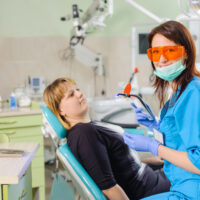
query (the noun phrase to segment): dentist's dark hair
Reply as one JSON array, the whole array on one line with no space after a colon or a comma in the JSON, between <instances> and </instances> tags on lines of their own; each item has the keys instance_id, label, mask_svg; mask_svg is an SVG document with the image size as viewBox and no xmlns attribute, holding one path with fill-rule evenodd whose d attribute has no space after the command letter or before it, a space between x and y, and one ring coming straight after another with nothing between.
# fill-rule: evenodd
<instances>
[{"instance_id":1,"label":"dentist's dark hair","mask_svg":"<svg viewBox=\"0 0 200 200\"><path fill-rule=\"evenodd\" d=\"M176 21L168 21L156 27L152 30L148 36L148 45L150 49L152 46L152 41L154 37L156 34L160 34L179 45L181 45L185 47L185 64L186 68L174 81L176 89L181 85L181 89L179 94L176 100L180 97L183 92L188 84L192 79L194 75L199 76L200 78L200 74L197 70L195 65L196 57L196 49L194 41L192 36L187 28L182 24ZM160 107L162 107L163 106L166 99L167 91L168 85L169 87L169 82L162 79L156 76L155 76L153 85L154 85L156 89L155 92L157 94L160 101ZM152 61L152 67L155 71L155 67Z\"/></svg>"}]
</instances>

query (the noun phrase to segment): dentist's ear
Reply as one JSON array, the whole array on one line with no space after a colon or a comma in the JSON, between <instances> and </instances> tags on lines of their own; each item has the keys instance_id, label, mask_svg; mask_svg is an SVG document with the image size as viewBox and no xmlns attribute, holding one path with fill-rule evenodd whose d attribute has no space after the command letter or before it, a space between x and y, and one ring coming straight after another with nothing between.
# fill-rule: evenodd
<instances>
[{"instance_id":1,"label":"dentist's ear","mask_svg":"<svg viewBox=\"0 0 200 200\"><path fill-rule=\"evenodd\" d=\"M188 58L188 55L185 51L185 55L183 56L184 62L185 65Z\"/></svg>"},{"instance_id":2,"label":"dentist's ear","mask_svg":"<svg viewBox=\"0 0 200 200\"><path fill-rule=\"evenodd\" d=\"M181 60L183 61L181 61L183 65L185 65L187 61L188 57L188 56L185 52L185 54L182 58Z\"/></svg>"}]
</instances>

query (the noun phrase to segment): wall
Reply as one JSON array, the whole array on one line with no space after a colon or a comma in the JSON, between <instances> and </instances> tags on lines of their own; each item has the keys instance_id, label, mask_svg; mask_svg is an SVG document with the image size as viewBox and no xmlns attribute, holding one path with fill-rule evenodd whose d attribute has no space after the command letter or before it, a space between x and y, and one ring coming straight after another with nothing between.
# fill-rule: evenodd
<instances>
[{"instance_id":1,"label":"wall","mask_svg":"<svg viewBox=\"0 0 200 200\"><path fill-rule=\"evenodd\" d=\"M60 21L60 17L64 16L71 13L72 7L71 9L72 4L78 4L79 8L85 11L91 4L92 0L58 0L60 1L52 0L19 0L15 1L11 0L0 0L0 37L30 37L53 36L64 36L69 35L72 26L72 22L64 22ZM130 26L135 22L141 22L152 21L142 13L129 5L125 0L114 0L114 12L113 17L107 19L106 21L107 27L101 31L95 32L95 35L108 36L108 35L112 36L115 35L119 36L124 35L130 35L131 31ZM134 0L138 3L157 15L164 18L169 18L174 19L180 12L178 8L177 1L173 0L164 1L162 0Z\"/></svg>"},{"instance_id":2,"label":"wall","mask_svg":"<svg viewBox=\"0 0 200 200\"><path fill-rule=\"evenodd\" d=\"M61 22L59 18L71 12L71 4L76 3L85 11L93 0L84 0L84 2L80 0L61 0L57 1L53 0L20 0L16 1L10 0L0 0L0 90L0 94L4 99L9 97L10 92L16 87L23 85L28 76L43 76L50 82L56 78L62 76L69 76L76 80L79 84L81 89L90 97L94 96L94 81L93 70L86 67L72 59L63 59L62 55L68 46L69 40L69 34L72 27L72 22ZM127 81L131 73L131 28L132 24L147 22L153 21L122 0L114 0L114 15L110 18L106 20L106 28L102 30L98 30L94 33L89 35L85 41L85 45L95 51L103 54L106 73L105 79L101 77L97 78L98 87L97 88L97 96L101 96L102 89L106 90L106 97L113 96L117 90L117 84L121 81ZM138 0L136 1L160 17L170 18L174 19L179 13L177 2L173 0L164 1L162 0ZM142 66L140 76L141 84L147 84L148 76L151 72L145 73L148 65L146 62L139 60L138 65Z\"/></svg>"},{"instance_id":3,"label":"wall","mask_svg":"<svg viewBox=\"0 0 200 200\"><path fill-rule=\"evenodd\" d=\"M70 52L66 50L69 40L67 37L38 37L36 38L14 38L0 39L0 70L1 68L0 79L1 84L0 91L1 95L5 98L7 98L14 87L23 86L29 75L30 76L41 76L46 78L50 82L59 77L70 77L76 80L86 95L91 97L94 96L94 73L93 69L84 66L73 59L65 59L64 56ZM115 89L118 81L128 80L131 71L130 64L130 53L126 53L119 57L122 48L126 52L131 52L130 43L130 39L128 36L114 37L104 37L94 36L87 39L85 43L86 46L98 52L103 52L104 56L104 64L106 67L106 76L105 80L101 77L97 78L98 84L98 96L100 96L102 89L106 89L108 94L112 92L113 88Z\"/></svg>"}]
</instances>

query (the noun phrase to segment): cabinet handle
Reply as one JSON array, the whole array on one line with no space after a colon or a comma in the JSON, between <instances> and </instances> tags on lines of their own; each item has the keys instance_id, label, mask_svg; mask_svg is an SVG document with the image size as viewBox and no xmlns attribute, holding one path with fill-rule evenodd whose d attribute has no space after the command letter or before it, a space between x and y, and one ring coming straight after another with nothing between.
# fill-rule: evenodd
<instances>
[{"instance_id":1,"label":"cabinet handle","mask_svg":"<svg viewBox=\"0 0 200 200\"><path fill-rule=\"evenodd\" d=\"M0 124L14 124L18 122L16 121L7 121L3 122L0 122Z\"/></svg>"},{"instance_id":2,"label":"cabinet handle","mask_svg":"<svg viewBox=\"0 0 200 200\"><path fill-rule=\"evenodd\" d=\"M0 132L0 134L11 135L17 134L16 133L16 131L10 131L8 132Z\"/></svg>"}]
</instances>

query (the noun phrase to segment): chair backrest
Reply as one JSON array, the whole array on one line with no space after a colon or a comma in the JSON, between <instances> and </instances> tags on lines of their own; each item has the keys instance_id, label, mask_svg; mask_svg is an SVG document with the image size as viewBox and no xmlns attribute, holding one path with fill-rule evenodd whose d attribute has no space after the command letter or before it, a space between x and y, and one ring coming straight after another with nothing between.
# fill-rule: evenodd
<instances>
[{"instance_id":1,"label":"chair backrest","mask_svg":"<svg viewBox=\"0 0 200 200\"><path fill-rule=\"evenodd\" d=\"M58 119L54 114L47 106L43 106L42 109L43 110L44 122L45 129L50 135L53 141L57 148L57 155L70 176L71 176L73 182L75 187L83 199L98 200L106 200L105 196L103 194L92 179L81 165L74 156L69 148L65 139L67 135L67 131L63 126ZM64 141L66 142L60 142L60 140Z\"/></svg>"}]
</instances>

